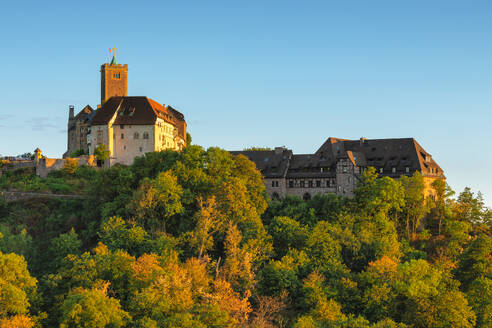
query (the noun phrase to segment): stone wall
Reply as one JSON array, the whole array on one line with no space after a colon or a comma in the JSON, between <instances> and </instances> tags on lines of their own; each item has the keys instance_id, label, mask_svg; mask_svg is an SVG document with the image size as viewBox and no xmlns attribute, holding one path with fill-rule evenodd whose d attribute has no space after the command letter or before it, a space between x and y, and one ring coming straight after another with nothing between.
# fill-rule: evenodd
<instances>
[{"instance_id":1,"label":"stone wall","mask_svg":"<svg viewBox=\"0 0 492 328\"><path fill-rule=\"evenodd\" d=\"M84 155L77 158L66 158L62 159L46 158L40 158L36 166L36 175L44 178L47 177L49 172L62 169L67 165L68 165L72 162L76 162L79 167L84 165L96 167L97 165L97 161L94 155Z\"/></svg>"},{"instance_id":2,"label":"stone wall","mask_svg":"<svg viewBox=\"0 0 492 328\"><path fill-rule=\"evenodd\" d=\"M7 171L14 170L22 168L33 168L37 165L36 164L35 160L16 160L12 161L1 161L0 170L0 176L5 172Z\"/></svg>"},{"instance_id":3,"label":"stone wall","mask_svg":"<svg viewBox=\"0 0 492 328\"><path fill-rule=\"evenodd\" d=\"M0 191L0 198L8 202L38 198L51 198L74 199L79 199L84 197L78 195L66 195L54 194L44 193L32 192L10 191Z\"/></svg>"}]
</instances>

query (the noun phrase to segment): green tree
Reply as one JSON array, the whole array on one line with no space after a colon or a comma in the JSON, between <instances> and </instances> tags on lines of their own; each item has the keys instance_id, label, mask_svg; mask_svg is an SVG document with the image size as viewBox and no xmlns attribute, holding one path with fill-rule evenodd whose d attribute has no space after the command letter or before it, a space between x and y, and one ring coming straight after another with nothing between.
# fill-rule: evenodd
<instances>
[{"instance_id":1,"label":"green tree","mask_svg":"<svg viewBox=\"0 0 492 328\"><path fill-rule=\"evenodd\" d=\"M301 226L298 221L285 217L275 217L269 225L267 229L273 240L273 245L278 259L285 255L286 255L290 248L295 248L299 250L303 249L305 245L308 233L306 228Z\"/></svg>"},{"instance_id":2,"label":"green tree","mask_svg":"<svg viewBox=\"0 0 492 328\"><path fill-rule=\"evenodd\" d=\"M433 198L434 205L431 211L430 218L433 221L437 222L437 228L438 236L441 236L442 228L443 223L445 219L451 215L450 212L449 199L454 193L444 180L437 179L431 183L434 190L435 194L434 200Z\"/></svg>"},{"instance_id":3,"label":"green tree","mask_svg":"<svg viewBox=\"0 0 492 328\"><path fill-rule=\"evenodd\" d=\"M27 264L22 256L11 253L7 254L0 253L0 319L5 323L15 321L23 321L30 322L30 320L20 320L25 317L15 317L18 315L29 315L30 300L35 297L37 280L31 276L27 268Z\"/></svg>"},{"instance_id":4,"label":"green tree","mask_svg":"<svg viewBox=\"0 0 492 328\"><path fill-rule=\"evenodd\" d=\"M10 228L6 225L0 224L0 252L7 253L14 253L28 257L32 254L32 238L24 228L17 234L11 232Z\"/></svg>"},{"instance_id":5,"label":"green tree","mask_svg":"<svg viewBox=\"0 0 492 328\"><path fill-rule=\"evenodd\" d=\"M77 234L73 227L69 232L62 234L55 238L50 241L50 246L48 250L50 254L51 258L51 266L56 269L61 265L63 259L69 254L80 254L82 243L79 239Z\"/></svg>"},{"instance_id":6,"label":"green tree","mask_svg":"<svg viewBox=\"0 0 492 328\"><path fill-rule=\"evenodd\" d=\"M424 192L425 186L423 177L417 170L412 177L402 176L401 175L400 180L404 190L404 195L405 205L402 210L402 215L405 219L405 227L408 240L411 240L411 236L416 234L417 229L420 225L420 221L429 210L425 203Z\"/></svg>"},{"instance_id":7,"label":"green tree","mask_svg":"<svg viewBox=\"0 0 492 328\"><path fill-rule=\"evenodd\" d=\"M486 277L492 280L492 238L484 234L481 234L474 240L470 244L464 251L459 258L458 266L455 271L455 276L462 284L463 290L467 291L471 283L479 278Z\"/></svg>"},{"instance_id":8,"label":"green tree","mask_svg":"<svg viewBox=\"0 0 492 328\"><path fill-rule=\"evenodd\" d=\"M213 234L218 231L223 231L224 229L225 220L222 215L217 209L216 201L214 195L206 201L199 199L199 210L196 214L197 223L195 228L191 233L190 244L198 251L198 258L201 258L203 254L213 247Z\"/></svg>"},{"instance_id":9,"label":"green tree","mask_svg":"<svg viewBox=\"0 0 492 328\"><path fill-rule=\"evenodd\" d=\"M67 297L62 304L62 315L60 328L78 327L83 328L116 327L124 327L131 317L126 311L122 310L119 301L113 298L107 296L107 289L108 283L97 288L89 289L77 288L68 293Z\"/></svg>"},{"instance_id":10,"label":"green tree","mask_svg":"<svg viewBox=\"0 0 492 328\"><path fill-rule=\"evenodd\" d=\"M104 144L99 144L94 150L94 156L96 156L97 160L103 162L109 158L110 153L107 149L107 146Z\"/></svg>"},{"instance_id":11,"label":"green tree","mask_svg":"<svg viewBox=\"0 0 492 328\"><path fill-rule=\"evenodd\" d=\"M137 256L141 255L150 249L149 244L151 241L146 231L141 227L135 224L136 223L129 224L120 217L113 216L104 221L101 225L100 231L98 232L101 242L107 246L111 251L115 251L119 249L126 251L132 255Z\"/></svg>"},{"instance_id":12,"label":"green tree","mask_svg":"<svg viewBox=\"0 0 492 328\"><path fill-rule=\"evenodd\" d=\"M482 194L479 192L475 195L467 186L462 193L460 193L453 205L453 213L455 218L460 221L466 222L472 225L475 231L480 232L487 232L490 236L492 224L492 209L488 208L485 206Z\"/></svg>"},{"instance_id":13,"label":"green tree","mask_svg":"<svg viewBox=\"0 0 492 328\"><path fill-rule=\"evenodd\" d=\"M71 159L72 158L74 158L84 155L86 155L86 153L84 149L78 149L76 150L70 154Z\"/></svg>"},{"instance_id":14,"label":"green tree","mask_svg":"<svg viewBox=\"0 0 492 328\"><path fill-rule=\"evenodd\" d=\"M393 287L397 295L394 305L393 313L395 317L405 323L410 324L417 328L437 328L451 327L472 328L475 324L475 314L469 306L464 294L456 289L456 285L446 277L444 273L427 262L423 260L413 260L400 265L398 269L398 275Z\"/></svg>"},{"instance_id":15,"label":"green tree","mask_svg":"<svg viewBox=\"0 0 492 328\"><path fill-rule=\"evenodd\" d=\"M178 183L177 178L170 170L159 174L156 179L152 180L148 179L144 179L138 190L134 193L133 198L129 205L130 212L135 216L138 221L142 222L144 226L154 232L160 229L166 232L166 222L170 217L183 211L183 207L181 202L182 192L182 188Z\"/></svg>"},{"instance_id":16,"label":"green tree","mask_svg":"<svg viewBox=\"0 0 492 328\"><path fill-rule=\"evenodd\" d=\"M387 215L391 210L400 212L405 203L404 194L404 190L401 182L387 177L379 178L374 167L370 167L365 170L361 176L357 187L354 191L356 204L358 204L359 208L370 214L383 213Z\"/></svg>"},{"instance_id":17,"label":"green tree","mask_svg":"<svg viewBox=\"0 0 492 328\"><path fill-rule=\"evenodd\" d=\"M187 147L191 145L192 139L191 135L188 133L186 133L186 145Z\"/></svg>"},{"instance_id":18,"label":"green tree","mask_svg":"<svg viewBox=\"0 0 492 328\"><path fill-rule=\"evenodd\" d=\"M492 279L485 277L480 277L472 282L469 286L467 294L467 298L470 304L475 312L477 316L477 328L492 327Z\"/></svg>"}]
</instances>

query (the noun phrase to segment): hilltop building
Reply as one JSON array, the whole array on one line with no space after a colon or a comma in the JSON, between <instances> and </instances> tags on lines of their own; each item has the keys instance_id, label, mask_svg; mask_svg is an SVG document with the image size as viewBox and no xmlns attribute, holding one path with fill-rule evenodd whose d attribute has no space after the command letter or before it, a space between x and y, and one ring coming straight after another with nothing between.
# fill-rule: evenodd
<instances>
[{"instance_id":1,"label":"hilltop building","mask_svg":"<svg viewBox=\"0 0 492 328\"><path fill-rule=\"evenodd\" d=\"M331 193L342 195L351 196L364 169L373 166L381 177L387 176L393 178L398 178L403 175L410 176L417 171L423 175L426 187L424 193L428 196L433 196L432 182L437 179L445 179L443 171L427 152L413 138L393 139L370 139L350 140L335 138L329 138L314 154L293 154L292 150L282 147L278 147L271 151L234 151L230 153L237 155L241 153L253 161L262 173L268 193L272 199L293 195L299 196L305 199L309 199L316 194L323 193Z\"/></svg>"},{"instance_id":2,"label":"hilltop building","mask_svg":"<svg viewBox=\"0 0 492 328\"><path fill-rule=\"evenodd\" d=\"M75 116L73 105L69 109L68 134L68 146L64 157L68 157L74 152L80 150L87 154L93 154L98 145L104 144L109 152L109 160L105 161L105 166L111 166L117 163L129 165L133 163L134 158L143 155L147 152L159 151L164 149L181 150L186 146L186 122L183 114L172 107L161 104L149 98L141 96L127 96L127 87L128 65L118 64L114 55L111 62L101 65L101 103L95 111L88 105Z\"/></svg>"},{"instance_id":3,"label":"hilltop building","mask_svg":"<svg viewBox=\"0 0 492 328\"><path fill-rule=\"evenodd\" d=\"M88 130L90 126L90 121L92 117L95 112L91 106L87 105L74 117L74 106L69 106L69 116L67 134L68 132L68 143L67 150L63 156L64 158L69 157L78 150L83 150L86 154L88 150L87 137Z\"/></svg>"}]
</instances>

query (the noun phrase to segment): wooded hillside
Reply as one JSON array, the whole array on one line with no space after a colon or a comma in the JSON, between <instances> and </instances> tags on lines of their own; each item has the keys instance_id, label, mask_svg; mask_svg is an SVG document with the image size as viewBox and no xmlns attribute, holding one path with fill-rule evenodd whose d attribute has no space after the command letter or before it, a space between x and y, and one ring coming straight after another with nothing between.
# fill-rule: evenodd
<instances>
[{"instance_id":1,"label":"wooded hillside","mask_svg":"<svg viewBox=\"0 0 492 328\"><path fill-rule=\"evenodd\" d=\"M0 178L0 188L76 194L84 197L71 199L35 199L13 202L0 201L0 327L133 327L137 328L178 327L366 327L377 328L492 327L492 211L485 207L480 194L467 189L456 195L442 180L433 184L438 196L433 199L422 198L423 180L419 174L399 179L378 178L374 168L365 171L353 198L344 198L330 194L318 195L307 201L291 197L269 203L261 175L245 156L233 156L221 149L189 146L182 152L166 151L146 154L129 167L115 166L106 170L71 167L53 173L46 179L37 178L28 170L10 172Z\"/></svg>"}]
</instances>

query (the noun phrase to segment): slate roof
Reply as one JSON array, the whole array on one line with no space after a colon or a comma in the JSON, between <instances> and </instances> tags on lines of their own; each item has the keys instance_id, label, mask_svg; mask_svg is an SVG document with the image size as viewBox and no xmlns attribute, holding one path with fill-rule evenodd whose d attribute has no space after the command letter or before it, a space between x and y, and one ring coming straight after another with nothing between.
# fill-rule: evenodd
<instances>
[{"instance_id":1,"label":"slate roof","mask_svg":"<svg viewBox=\"0 0 492 328\"><path fill-rule=\"evenodd\" d=\"M412 138L388 139L369 139L351 140L336 138L328 138L314 154L307 154L293 155L291 150L284 150L289 156L276 156L274 151L233 151L232 154L243 154L255 163L266 179L282 176L289 178L323 178L336 176L336 162L341 159L346 159L352 162L355 166L362 167L374 166L377 170L380 176L398 177L402 175L410 175L417 171L421 172L424 176L444 177L443 171L427 152ZM286 171L279 172L279 167ZM383 167L383 174L378 171Z\"/></svg>"},{"instance_id":2,"label":"slate roof","mask_svg":"<svg viewBox=\"0 0 492 328\"><path fill-rule=\"evenodd\" d=\"M307 178L336 177L336 169L335 162L330 161L315 154L301 154L297 155L293 155L292 158L287 176L289 178Z\"/></svg>"},{"instance_id":3,"label":"slate roof","mask_svg":"<svg viewBox=\"0 0 492 328\"><path fill-rule=\"evenodd\" d=\"M290 159L292 155L292 151L284 148L282 149L278 148L277 150L267 151L231 151L230 153L234 155L244 155L256 164L257 169L266 177L273 178L281 178L286 176L289 164Z\"/></svg>"},{"instance_id":4,"label":"slate roof","mask_svg":"<svg viewBox=\"0 0 492 328\"><path fill-rule=\"evenodd\" d=\"M107 100L101 108L97 110L91 122L92 125L107 125L117 111L115 120L112 124L141 125L154 125L158 117L171 124L175 125L178 129L178 135L184 139L186 138L186 125L183 114L170 106L164 106L157 102L149 98L141 96L129 96L125 97L113 97Z\"/></svg>"},{"instance_id":5,"label":"slate roof","mask_svg":"<svg viewBox=\"0 0 492 328\"><path fill-rule=\"evenodd\" d=\"M406 172L406 168L409 168L411 174L417 170L426 175L443 176L443 171L433 159L431 155L422 148L415 139L411 138L377 139L371 139L349 140L343 139L330 138L317 150L316 154L328 156L333 155L343 158L352 156L362 166L366 167L371 166L384 169L382 175L394 176L398 176ZM396 168L396 173L392 173L392 167Z\"/></svg>"},{"instance_id":6,"label":"slate roof","mask_svg":"<svg viewBox=\"0 0 492 328\"><path fill-rule=\"evenodd\" d=\"M72 120L71 123L68 128L70 130L74 129L77 121L81 121L86 122L90 121L95 111L93 109L90 105L86 105Z\"/></svg>"}]
</instances>

